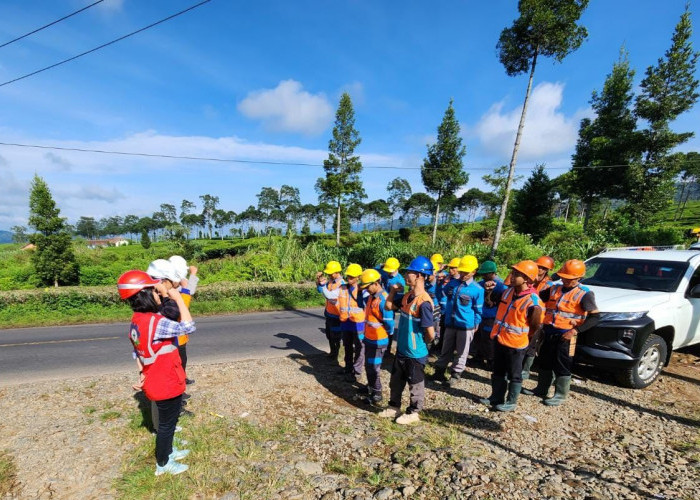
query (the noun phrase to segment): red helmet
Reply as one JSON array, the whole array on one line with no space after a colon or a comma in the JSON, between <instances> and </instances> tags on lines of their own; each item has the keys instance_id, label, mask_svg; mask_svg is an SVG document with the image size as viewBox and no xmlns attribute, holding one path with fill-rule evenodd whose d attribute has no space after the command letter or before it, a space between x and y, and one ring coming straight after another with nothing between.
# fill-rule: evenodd
<instances>
[{"instance_id":1,"label":"red helmet","mask_svg":"<svg viewBox=\"0 0 700 500\"><path fill-rule=\"evenodd\" d=\"M138 270L130 270L121 275L118 281L118 288L121 299L127 299L145 288L152 287L160 283L160 280L151 278L146 272Z\"/></svg>"}]
</instances>

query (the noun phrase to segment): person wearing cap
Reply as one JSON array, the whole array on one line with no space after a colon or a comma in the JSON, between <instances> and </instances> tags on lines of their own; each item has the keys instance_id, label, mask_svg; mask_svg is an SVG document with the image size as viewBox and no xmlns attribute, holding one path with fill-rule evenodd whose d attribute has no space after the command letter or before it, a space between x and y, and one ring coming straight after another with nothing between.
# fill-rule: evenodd
<instances>
[{"instance_id":1,"label":"person wearing cap","mask_svg":"<svg viewBox=\"0 0 700 500\"><path fill-rule=\"evenodd\" d=\"M495 340L494 365L491 381L492 390L490 397L481 399L481 403L494 407L497 411L513 411L517 404L517 400L522 388L522 366L524 356L530 342L530 334L538 330L542 320L543 311L539 298L533 285L538 273L537 264L529 259L511 266L511 286L504 291L499 298L499 304L491 336Z\"/></svg>"},{"instance_id":2,"label":"person wearing cap","mask_svg":"<svg viewBox=\"0 0 700 500\"><path fill-rule=\"evenodd\" d=\"M383 418L394 418L397 424L404 425L419 422L419 412L423 409L425 386L425 366L428 356L428 345L434 337L433 306L431 298L425 291L425 281L433 272L432 262L424 256L417 256L406 269L406 280L409 287L408 293L403 293L399 286L392 287L386 300L385 309L400 312L399 324L396 332L397 342L397 349L392 368L390 383L390 395L389 406L378 415ZM401 415L401 401L403 392L407 382L409 386L410 403L405 413Z\"/></svg>"},{"instance_id":3,"label":"person wearing cap","mask_svg":"<svg viewBox=\"0 0 700 500\"><path fill-rule=\"evenodd\" d=\"M388 295L382 286L380 273L374 269L365 269L360 277L360 288L367 291L368 295L365 307L365 328L363 341L365 352L365 369L367 377L367 389L368 393L366 402L370 404L376 404L382 401L382 387L380 375L380 370L384 354L394 327L394 312L385 308L386 300Z\"/></svg>"},{"instance_id":4,"label":"person wearing cap","mask_svg":"<svg viewBox=\"0 0 700 500\"><path fill-rule=\"evenodd\" d=\"M168 260L173 266L175 273L175 278L184 301L189 310L191 303L191 299L196 291L199 280L197 275L198 269L196 266L187 266L186 260L182 257L178 255L173 255ZM189 341L189 336L185 334L178 338L178 349L182 361L183 369L187 375L187 344ZM195 380L186 376L186 385L194 384Z\"/></svg>"},{"instance_id":5,"label":"person wearing cap","mask_svg":"<svg viewBox=\"0 0 700 500\"><path fill-rule=\"evenodd\" d=\"M436 338L431 347L431 352L440 354L444 337L445 328L445 315L446 301L451 297L454 290L460 283L458 268L461 260L459 257L452 258L447 266L447 273L440 282L438 286L437 295L440 313L439 329L436 330Z\"/></svg>"},{"instance_id":6,"label":"person wearing cap","mask_svg":"<svg viewBox=\"0 0 700 500\"><path fill-rule=\"evenodd\" d=\"M538 269L538 274L536 279L533 284L533 287L538 294L545 289L550 287L553 283L549 278L549 273L554 267L554 260L548 256L542 256L535 261ZM542 342L542 337L541 328L536 329L538 330L531 332L531 339L523 361L522 376L522 380L529 379L531 369Z\"/></svg>"},{"instance_id":7,"label":"person wearing cap","mask_svg":"<svg viewBox=\"0 0 700 500\"><path fill-rule=\"evenodd\" d=\"M323 294L326 301L324 312L325 322L325 334L329 344L329 357L337 361L342 335L340 328L340 313L338 303L338 297L341 285L344 283L342 279L342 268L339 262L335 261L329 261L322 272L317 272L316 279L317 291Z\"/></svg>"},{"instance_id":8,"label":"person wearing cap","mask_svg":"<svg viewBox=\"0 0 700 500\"><path fill-rule=\"evenodd\" d=\"M194 333L196 326L179 291L173 287L166 289L165 285L142 271L132 270L122 274L118 280L118 288L121 299L126 300L134 312L129 330L129 337L136 355L142 365L143 391L148 399L155 402L158 408L158 426L155 445L156 467L155 475L170 474L180 474L188 469L188 465L177 462L189 455L189 450L179 450L173 446L173 439L180 413L182 398L185 388L185 375L177 348L176 339L179 335ZM157 312L165 295L178 306L180 321L172 321Z\"/></svg>"},{"instance_id":9,"label":"person wearing cap","mask_svg":"<svg viewBox=\"0 0 700 500\"><path fill-rule=\"evenodd\" d=\"M338 298L340 326L345 354L344 355L345 366L341 372L345 374L348 381L355 383L361 375L364 363L364 345L363 341L365 322L365 300L364 293L359 287L359 278L363 271L360 265L351 263L345 271L346 283L341 285Z\"/></svg>"},{"instance_id":10,"label":"person wearing cap","mask_svg":"<svg viewBox=\"0 0 700 500\"><path fill-rule=\"evenodd\" d=\"M380 272L382 279L382 286L387 292L395 285L400 285L402 291L404 290L406 285L404 277L399 273L400 264L397 258L389 257L380 268ZM390 354L393 342L393 335L390 334L385 352Z\"/></svg>"},{"instance_id":11,"label":"person wearing cap","mask_svg":"<svg viewBox=\"0 0 700 500\"><path fill-rule=\"evenodd\" d=\"M571 372L575 351L577 335L590 329L598 324L600 316L593 291L581 284L581 279L585 276L586 270L584 262L575 259L566 261L556 273L563 281L540 292L539 296L546 305L543 332L544 338L540 353L540 368L537 387L532 391L522 391L526 394L532 394L545 398L544 403L549 406L560 406L568 397L571 380ZM554 376L555 392L553 398L547 398L548 392Z\"/></svg>"},{"instance_id":12,"label":"person wearing cap","mask_svg":"<svg viewBox=\"0 0 700 500\"><path fill-rule=\"evenodd\" d=\"M475 362L485 362L486 369L490 371L492 368L494 356L494 344L490 336L495 319L498 307L498 299L506 288L506 286L501 278L497 274L497 267L495 261L487 260L482 263L476 273L477 275L481 275L482 279L478 284L484 289L484 304L482 316L482 321L473 341L472 350L473 358Z\"/></svg>"},{"instance_id":13,"label":"person wearing cap","mask_svg":"<svg viewBox=\"0 0 700 500\"><path fill-rule=\"evenodd\" d=\"M471 342L475 332L481 320L483 304L484 291L473 279L474 274L478 267L478 262L475 256L468 255L462 258L458 267L460 281L450 294L450 299L446 300L445 317L445 334L440 355L435 364L435 379L444 380L444 371L452 360L451 374L448 384L454 388L465 368Z\"/></svg>"}]
</instances>

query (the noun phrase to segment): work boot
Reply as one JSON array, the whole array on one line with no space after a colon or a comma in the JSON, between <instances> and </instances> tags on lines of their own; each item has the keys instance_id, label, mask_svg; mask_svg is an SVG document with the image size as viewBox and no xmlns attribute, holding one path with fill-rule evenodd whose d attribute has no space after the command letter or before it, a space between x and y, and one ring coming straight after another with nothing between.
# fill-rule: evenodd
<instances>
[{"instance_id":1,"label":"work boot","mask_svg":"<svg viewBox=\"0 0 700 500\"><path fill-rule=\"evenodd\" d=\"M522 376L522 380L524 381L529 379L530 375L530 371L532 366L534 362L535 357L533 356L526 356L523 363Z\"/></svg>"},{"instance_id":2,"label":"work boot","mask_svg":"<svg viewBox=\"0 0 700 500\"><path fill-rule=\"evenodd\" d=\"M452 388L456 387L460 379L460 374L454 373L452 373L448 381L447 380L447 385L451 388Z\"/></svg>"},{"instance_id":3,"label":"work boot","mask_svg":"<svg viewBox=\"0 0 700 500\"><path fill-rule=\"evenodd\" d=\"M557 376L555 382L555 393L553 397L548 399L545 399L544 403L549 406L558 406L562 404L567 398L569 393L571 380L571 376Z\"/></svg>"},{"instance_id":4,"label":"work boot","mask_svg":"<svg viewBox=\"0 0 700 500\"><path fill-rule=\"evenodd\" d=\"M378 414L379 417L384 418L390 418L394 419L398 417L401 413L400 408L396 407L390 405L385 409L379 413Z\"/></svg>"},{"instance_id":5,"label":"work boot","mask_svg":"<svg viewBox=\"0 0 700 500\"><path fill-rule=\"evenodd\" d=\"M521 392L526 395L534 395L540 397L546 398L553 379L553 373L551 370L547 370L541 369L538 375L538 383L534 390L524 389L523 388Z\"/></svg>"},{"instance_id":6,"label":"work boot","mask_svg":"<svg viewBox=\"0 0 700 500\"><path fill-rule=\"evenodd\" d=\"M507 385L506 377L502 376L498 377L492 375L491 381L492 391L491 395L487 398L483 398L479 399L479 403L489 406L495 406L504 403L505 396Z\"/></svg>"},{"instance_id":7,"label":"work boot","mask_svg":"<svg viewBox=\"0 0 700 500\"><path fill-rule=\"evenodd\" d=\"M436 365L434 365L434 372L431 376L430 374L430 379L436 381L444 381L445 377L445 367L441 367Z\"/></svg>"},{"instance_id":8,"label":"work boot","mask_svg":"<svg viewBox=\"0 0 700 500\"><path fill-rule=\"evenodd\" d=\"M517 400L522 388L522 383L517 383L511 382L508 387L508 392L506 402L502 404L496 405L495 408L497 411L506 412L512 411L516 408Z\"/></svg>"},{"instance_id":9,"label":"work boot","mask_svg":"<svg viewBox=\"0 0 700 500\"><path fill-rule=\"evenodd\" d=\"M194 379L186 378L185 383L186 381L186 385L190 385L195 384L195 380Z\"/></svg>"}]
</instances>

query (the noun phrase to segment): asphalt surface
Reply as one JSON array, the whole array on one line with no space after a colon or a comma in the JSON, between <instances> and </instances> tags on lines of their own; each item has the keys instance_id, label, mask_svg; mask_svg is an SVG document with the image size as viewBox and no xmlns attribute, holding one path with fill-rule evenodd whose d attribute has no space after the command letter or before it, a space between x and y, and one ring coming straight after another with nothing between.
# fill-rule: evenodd
<instances>
[{"instance_id":1,"label":"asphalt surface","mask_svg":"<svg viewBox=\"0 0 700 500\"><path fill-rule=\"evenodd\" d=\"M0 386L119 372L135 369L126 323L105 324L0 330ZM322 329L324 325L323 309L315 309L195 318L197 327L188 344L188 365L215 363L257 358L282 357L295 353L311 354L327 352L328 346Z\"/></svg>"}]
</instances>

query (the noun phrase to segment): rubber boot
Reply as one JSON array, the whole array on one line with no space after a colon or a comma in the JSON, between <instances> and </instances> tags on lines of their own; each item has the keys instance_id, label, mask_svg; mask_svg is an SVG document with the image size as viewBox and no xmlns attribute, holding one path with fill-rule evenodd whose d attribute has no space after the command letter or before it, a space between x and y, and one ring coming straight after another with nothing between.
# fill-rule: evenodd
<instances>
[{"instance_id":1,"label":"rubber boot","mask_svg":"<svg viewBox=\"0 0 700 500\"><path fill-rule=\"evenodd\" d=\"M492 375L491 383L492 387L492 394L487 398L482 398L478 401L482 404L489 406L495 406L503 403L505 398L505 394L507 389L507 384L506 377L502 376L498 377Z\"/></svg>"},{"instance_id":2,"label":"rubber boot","mask_svg":"<svg viewBox=\"0 0 700 500\"><path fill-rule=\"evenodd\" d=\"M529 379L530 375L530 371L532 366L534 362L535 357L533 356L526 356L523 363L522 376L522 380L524 381Z\"/></svg>"},{"instance_id":3,"label":"rubber boot","mask_svg":"<svg viewBox=\"0 0 700 500\"><path fill-rule=\"evenodd\" d=\"M522 383L517 383L511 382L508 387L508 392L506 401L502 404L496 405L495 408L497 411L506 412L512 411L516 408L517 400L522 388Z\"/></svg>"},{"instance_id":4,"label":"rubber boot","mask_svg":"<svg viewBox=\"0 0 700 500\"><path fill-rule=\"evenodd\" d=\"M538 377L538 384L534 390L522 389L521 392L526 395L533 395L545 398L547 395L553 379L553 372L550 370L540 370Z\"/></svg>"},{"instance_id":5,"label":"rubber boot","mask_svg":"<svg viewBox=\"0 0 700 500\"><path fill-rule=\"evenodd\" d=\"M545 399L544 403L549 406L558 406L562 404L567 398L569 393L571 381L571 376L557 376L555 382L555 393L553 397L548 399Z\"/></svg>"}]
</instances>

